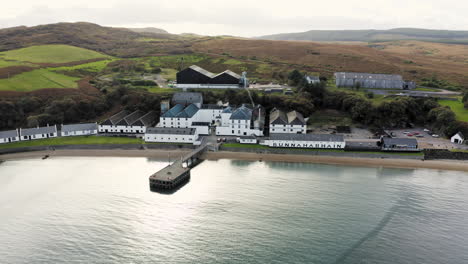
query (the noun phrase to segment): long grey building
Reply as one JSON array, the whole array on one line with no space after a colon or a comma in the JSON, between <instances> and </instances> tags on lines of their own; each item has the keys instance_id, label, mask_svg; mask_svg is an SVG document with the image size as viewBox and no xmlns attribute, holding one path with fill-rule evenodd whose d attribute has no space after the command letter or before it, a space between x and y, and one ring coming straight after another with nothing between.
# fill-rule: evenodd
<instances>
[{"instance_id":1,"label":"long grey building","mask_svg":"<svg viewBox=\"0 0 468 264\"><path fill-rule=\"evenodd\" d=\"M374 88L389 89L412 89L416 88L416 84L413 82L408 82L404 80L401 75L381 74L362 73L342 72L338 72L334 74L337 87L343 87L352 88L356 87L372 89Z\"/></svg>"}]
</instances>

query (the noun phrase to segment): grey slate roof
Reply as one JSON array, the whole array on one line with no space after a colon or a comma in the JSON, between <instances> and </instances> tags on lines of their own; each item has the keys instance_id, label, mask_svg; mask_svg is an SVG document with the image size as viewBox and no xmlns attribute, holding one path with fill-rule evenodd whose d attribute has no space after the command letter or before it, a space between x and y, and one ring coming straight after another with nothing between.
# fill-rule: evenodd
<instances>
[{"instance_id":1,"label":"grey slate roof","mask_svg":"<svg viewBox=\"0 0 468 264\"><path fill-rule=\"evenodd\" d=\"M148 128L146 132L146 134L160 134L179 135L195 135L196 129L194 128L166 128L158 127L154 127L152 128Z\"/></svg>"},{"instance_id":2,"label":"grey slate roof","mask_svg":"<svg viewBox=\"0 0 468 264\"><path fill-rule=\"evenodd\" d=\"M222 113L232 113L233 109L231 106L226 107L225 109L223 109Z\"/></svg>"},{"instance_id":3,"label":"grey slate roof","mask_svg":"<svg viewBox=\"0 0 468 264\"><path fill-rule=\"evenodd\" d=\"M20 136L29 136L41 134L45 134L56 133L57 131L55 126L48 126L44 127L20 129Z\"/></svg>"},{"instance_id":4,"label":"grey slate roof","mask_svg":"<svg viewBox=\"0 0 468 264\"><path fill-rule=\"evenodd\" d=\"M119 125L126 126L130 126L142 117L144 116L144 113L141 111L137 110L126 116L120 121L116 124Z\"/></svg>"},{"instance_id":5,"label":"grey slate roof","mask_svg":"<svg viewBox=\"0 0 468 264\"><path fill-rule=\"evenodd\" d=\"M208 71L198 66L194 65L190 66L189 68L209 77L212 78L216 75L215 74Z\"/></svg>"},{"instance_id":6,"label":"grey slate roof","mask_svg":"<svg viewBox=\"0 0 468 264\"><path fill-rule=\"evenodd\" d=\"M176 115L183 111L184 107L182 104L177 104L166 112L160 117L164 117L171 118L178 116Z\"/></svg>"},{"instance_id":7,"label":"grey slate roof","mask_svg":"<svg viewBox=\"0 0 468 264\"><path fill-rule=\"evenodd\" d=\"M169 110L160 117L169 118L176 118L174 117L181 118L190 118L194 116L198 111L199 109L196 105L192 104L184 108L184 106L180 104L178 104Z\"/></svg>"},{"instance_id":8,"label":"grey slate roof","mask_svg":"<svg viewBox=\"0 0 468 264\"><path fill-rule=\"evenodd\" d=\"M95 123L84 123L82 124L74 124L62 125L61 130L62 133L65 132L81 131L88 130L97 130L97 124Z\"/></svg>"},{"instance_id":9,"label":"grey slate roof","mask_svg":"<svg viewBox=\"0 0 468 264\"><path fill-rule=\"evenodd\" d=\"M18 131L16 130L9 130L7 131L0 131L0 138L12 138L20 136L18 135Z\"/></svg>"},{"instance_id":10,"label":"grey slate roof","mask_svg":"<svg viewBox=\"0 0 468 264\"><path fill-rule=\"evenodd\" d=\"M242 106L234 110L230 118L232 120L251 120L252 116L252 109L249 108L244 105L242 105Z\"/></svg>"},{"instance_id":11,"label":"grey slate roof","mask_svg":"<svg viewBox=\"0 0 468 264\"><path fill-rule=\"evenodd\" d=\"M274 124L275 125L279 124L281 125L285 125L289 123L286 114L282 111L277 109L273 109L270 114L270 124Z\"/></svg>"},{"instance_id":12,"label":"grey slate roof","mask_svg":"<svg viewBox=\"0 0 468 264\"><path fill-rule=\"evenodd\" d=\"M187 92L182 92L178 93L175 93L173 96L171 101L173 105L179 104L188 105L193 103L194 104L198 104L196 103L202 104L203 102L203 97L201 93Z\"/></svg>"},{"instance_id":13,"label":"grey slate roof","mask_svg":"<svg viewBox=\"0 0 468 264\"><path fill-rule=\"evenodd\" d=\"M272 140L278 140L299 141L319 141L338 142L344 142L344 138L342 135L324 134L281 134L271 133L269 139Z\"/></svg>"},{"instance_id":14,"label":"grey slate roof","mask_svg":"<svg viewBox=\"0 0 468 264\"><path fill-rule=\"evenodd\" d=\"M465 139L462 133L460 132L456 133L458 134L454 134L457 135L464 140Z\"/></svg>"},{"instance_id":15,"label":"grey slate roof","mask_svg":"<svg viewBox=\"0 0 468 264\"><path fill-rule=\"evenodd\" d=\"M306 122L302 114L296 111L292 111L287 114L288 119L288 123L292 125L306 125Z\"/></svg>"},{"instance_id":16,"label":"grey slate roof","mask_svg":"<svg viewBox=\"0 0 468 264\"><path fill-rule=\"evenodd\" d=\"M102 122L101 125L115 125L119 122L126 116L130 114L128 111L124 110L112 116L108 119Z\"/></svg>"},{"instance_id":17,"label":"grey slate roof","mask_svg":"<svg viewBox=\"0 0 468 264\"><path fill-rule=\"evenodd\" d=\"M150 111L132 124L132 126L142 126L149 127L153 125L156 122L157 114L155 111Z\"/></svg>"},{"instance_id":18,"label":"grey slate roof","mask_svg":"<svg viewBox=\"0 0 468 264\"><path fill-rule=\"evenodd\" d=\"M402 145L413 146L417 146L418 144L417 140L413 138L392 138L384 137L383 139L383 143L386 145Z\"/></svg>"}]
</instances>

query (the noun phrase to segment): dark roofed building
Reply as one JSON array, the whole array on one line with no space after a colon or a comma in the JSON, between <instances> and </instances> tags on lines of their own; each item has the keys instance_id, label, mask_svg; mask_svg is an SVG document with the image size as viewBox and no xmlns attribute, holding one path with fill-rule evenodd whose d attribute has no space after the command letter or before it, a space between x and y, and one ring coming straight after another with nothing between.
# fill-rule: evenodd
<instances>
[{"instance_id":1,"label":"dark roofed building","mask_svg":"<svg viewBox=\"0 0 468 264\"><path fill-rule=\"evenodd\" d=\"M203 104L203 97L201 93L187 92L182 92L178 93L175 93L173 96L171 101L172 105L175 105L180 104L186 106L191 104L195 104L196 106L200 108Z\"/></svg>"},{"instance_id":2,"label":"dark roofed building","mask_svg":"<svg viewBox=\"0 0 468 264\"><path fill-rule=\"evenodd\" d=\"M227 70L213 77L211 81L212 84L232 84L237 85L240 83L241 77L241 76L229 70Z\"/></svg>"},{"instance_id":3,"label":"dark roofed building","mask_svg":"<svg viewBox=\"0 0 468 264\"><path fill-rule=\"evenodd\" d=\"M119 122L126 116L130 114L130 112L124 110L112 116L108 119L107 119L100 124L100 125L113 126L117 124Z\"/></svg>"},{"instance_id":4,"label":"dark roofed building","mask_svg":"<svg viewBox=\"0 0 468 264\"><path fill-rule=\"evenodd\" d=\"M190 66L190 67L183 70L177 73L176 78L177 76L177 84L207 84L211 83L211 79L216 75L212 73L195 65Z\"/></svg>"},{"instance_id":5,"label":"dark roofed building","mask_svg":"<svg viewBox=\"0 0 468 264\"><path fill-rule=\"evenodd\" d=\"M132 124L134 126L140 126L148 128L149 127L153 126L156 122L157 117L157 113L154 111L150 111Z\"/></svg>"},{"instance_id":6,"label":"dark roofed building","mask_svg":"<svg viewBox=\"0 0 468 264\"><path fill-rule=\"evenodd\" d=\"M412 138L395 138L383 137L381 141L382 149L382 150L387 151L420 151L418 147L418 143L416 139Z\"/></svg>"},{"instance_id":7,"label":"dark roofed building","mask_svg":"<svg viewBox=\"0 0 468 264\"><path fill-rule=\"evenodd\" d=\"M284 112L275 108L270 113L270 133L278 133L301 134L305 134L307 129L307 125L305 120L302 114L296 111L291 111L287 113Z\"/></svg>"},{"instance_id":8,"label":"dark roofed building","mask_svg":"<svg viewBox=\"0 0 468 264\"><path fill-rule=\"evenodd\" d=\"M32 140L37 139L50 138L57 137L57 129L56 125L52 126L49 126L32 128L20 129L20 139L23 140Z\"/></svg>"},{"instance_id":9,"label":"dark roofed building","mask_svg":"<svg viewBox=\"0 0 468 264\"><path fill-rule=\"evenodd\" d=\"M138 120L143 116L144 116L144 112L137 110L126 116L115 125L122 126L132 126L132 124Z\"/></svg>"}]
</instances>

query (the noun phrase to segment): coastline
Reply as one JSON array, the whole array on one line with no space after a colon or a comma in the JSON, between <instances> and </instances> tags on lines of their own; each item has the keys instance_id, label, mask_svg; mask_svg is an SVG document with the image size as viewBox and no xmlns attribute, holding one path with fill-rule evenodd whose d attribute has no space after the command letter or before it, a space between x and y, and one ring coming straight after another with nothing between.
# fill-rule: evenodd
<instances>
[{"instance_id":1,"label":"coastline","mask_svg":"<svg viewBox=\"0 0 468 264\"><path fill-rule=\"evenodd\" d=\"M221 151L219 152L208 152L203 154L203 158L209 160L230 159L234 160L257 161L295 162L302 163L314 163L336 165L374 167L402 168L415 169L425 169L446 170L461 171L468 172L468 161L450 160L418 160L414 159L368 158L343 157L312 155L265 154L261 153L235 152ZM51 157L142 157L174 160L190 152L190 150L175 150L159 149L131 150L118 149L108 150L78 149L76 150L57 150L25 152L0 155L0 160L12 160L36 158L41 158L47 155Z\"/></svg>"}]
</instances>

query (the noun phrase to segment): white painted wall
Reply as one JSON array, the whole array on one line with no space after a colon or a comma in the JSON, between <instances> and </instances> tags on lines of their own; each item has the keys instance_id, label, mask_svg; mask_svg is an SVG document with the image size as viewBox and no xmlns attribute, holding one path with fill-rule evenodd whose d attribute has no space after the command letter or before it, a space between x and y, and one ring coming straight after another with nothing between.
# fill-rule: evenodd
<instances>
[{"instance_id":1,"label":"white painted wall","mask_svg":"<svg viewBox=\"0 0 468 264\"><path fill-rule=\"evenodd\" d=\"M53 138L57 137L57 133L55 132L56 133L46 134L39 134L31 135L31 139L29 139L29 136L23 136L21 137L21 141L25 141L32 140L40 139Z\"/></svg>"},{"instance_id":2,"label":"white painted wall","mask_svg":"<svg viewBox=\"0 0 468 264\"><path fill-rule=\"evenodd\" d=\"M196 130L196 134L201 135L208 135L210 134L210 130L208 126L194 126L191 128L195 128Z\"/></svg>"},{"instance_id":3,"label":"white painted wall","mask_svg":"<svg viewBox=\"0 0 468 264\"><path fill-rule=\"evenodd\" d=\"M20 141L19 137L17 136L18 137L4 138L0 138L0 144L5 143L15 142Z\"/></svg>"},{"instance_id":4,"label":"white painted wall","mask_svg":"<svg viewBox=\"0 0 468 264\"><path fill-rule=\"evenodd\" d=\"M264 145L267 145L271 147L295 148L306 148L327 149L344 149L346 144L343 142L318 141L302 141L280 140L271 140L269 139L264 141Z\"/></svg>"},{"instance_id":5,"label":"white painted wall","mask_svg":"<svg viewBox=\"0 0 468 264\"><path fill-rule=\"evenodd\" d=\"M246 139L240 138L240 139L239 143L244 144L256 144L257 142L257 140L255 139Z\"/></svg>"},{"instance_id":6,"label":"white painted wall","mask_svg":"<svg viewBox=\"0 0 468 264\"><path fill-rule=\"evenodd\" d=\"M270 133L281 133L296 134L300 133L301 134L306 134L307 128L307 126L295 125L285 125L271 124L269 129Z\"/></svg>"},{"instance_id":7,"label":"white painted wall","mask_svg":"<svg viewBox=\"0 0 468 264\"><path fill-rule=\"evenodd\" d=\"M454 143L455 143L456 140L458 140L458 143L456 144L463 144L463 139L457 134L455 134L455 135L451 137L451 142Z\"/></svg>"},{"instance_id":8,"label":"white painted wall","mask_svg":"<svg viewBox=\"0 0 468 264\"><path fill-rule=\"evenodd\" d=\"M62 132L61 135L62 137L75 136L95 135L97 134L97 130L80 130L80 131Z\"/></svg>"},{"instance_id":9,"label":"white painted wall","mask_svg":"<svg viewBox=\"0 0 468 264\"><path fill-rule=\"evenodd\" d=\"M153 142L174 143L194 143L198 137L197 135L183 135L177 134L179 135L163 134L145 134L145 142Z\"/></svg>"},{"instance_id":10,"label":"white painted wall","mask_svg":"<svg viewBox=\"0 0 468 264\"><path fill-rule=\"evenodd\" d=\"M146 131L146 127L144 126L121 126L103 125L99 125L98 127L99 133L136 133L144 134Z\"/></svg>"}]
</instances>

